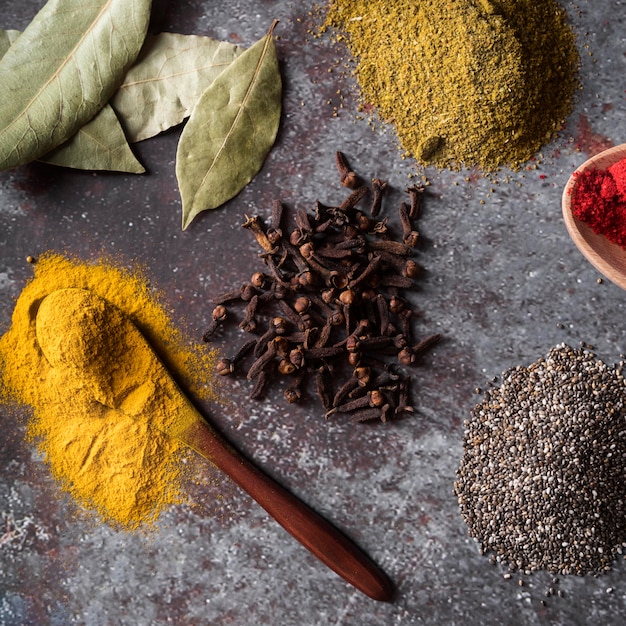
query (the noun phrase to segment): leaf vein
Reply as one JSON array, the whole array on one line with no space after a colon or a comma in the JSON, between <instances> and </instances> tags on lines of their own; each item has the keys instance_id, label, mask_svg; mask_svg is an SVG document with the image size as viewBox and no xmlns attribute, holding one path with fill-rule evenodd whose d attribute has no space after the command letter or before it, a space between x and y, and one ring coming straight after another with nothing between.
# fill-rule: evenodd
<instances>
[{"instance_id":1,"label":"leaf vein","mask_svg":"<svg viewBox=\"0 0 626 626\"><path fill-rule=\"evenodd\" d=\"M228 61L196 67L188 71L184 71L161 75L160 74L155 77L151 77L144 79L125 82L120 85L119 89L125 89L137 86L143 84L154 83L184 76L196 74L199 71L220 67L227 67L232 62Z\"/></svg>"},{"instance_id":2,"label":"leaf vein","mask_svg":"<svg viewBox=\"0 0 626 626\"><path fill-rule=\"evenodd\" d=\"M203 187L207 179L213 170L222 153L226 148L226 146L233 133L249 99L257 80L269 47L272 41L271 32L266 37L266 41L258 62L249 85L239 107L236 115L210 166L204 176L200 184L199 188Z\"/></svg>"},{"instance_id":3,"label":"leaf vein","mask_svg":"<svg viewBox=\"0 0 626 626\"><path fill-rule=\"evenodd\" d=\"M74 60L77 51L92 31L95 25L100 20L102 15L106 13L111 4L112 0L108 0L97 15L92 21L88 28L82 35L72 50L62 62L59 67L41 87L39 90L27 104L23 111L19 113L5 129L7 131L24 117L28 112L35 102L39 100L41 96L52 83L61 73L64 68L69 64L70 60Z\"/></svg>"}]
</instances>

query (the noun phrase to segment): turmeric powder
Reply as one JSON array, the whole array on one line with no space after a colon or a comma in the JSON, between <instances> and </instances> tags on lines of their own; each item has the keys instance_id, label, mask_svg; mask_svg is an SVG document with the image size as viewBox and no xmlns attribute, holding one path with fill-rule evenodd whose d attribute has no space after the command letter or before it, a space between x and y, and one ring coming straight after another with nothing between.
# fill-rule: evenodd
<instances>
[{"instance_id":1,"label":"turmeric powder","mask_svg":"<svg viewBox=\"0 0 626 626\"><path fill-rule=\"evenodd\" d=\"M142 274L125 270L105 261L89 264L71 260L49 252L37 262L33 279L25 286L16 303L10 328L0 340L0 372L2 376L2 399L32 406L32 415L28 423L27 434L43 454L52 474L79 503L113 525L128 529L153 524L166 507L184 501L181 468L182 444L166 435L158 426L168 419L172 407L162 397L172 389L167 370L152 367L151 357L127 343L117 346L122 351L115 363L115 381L107 380L105 372L91 374L90 384L62 363L71 356L63 343L73 339L60 328L53 331L47 342L58 341L51 363L42 352L37 336L36 323L37 311L48 295L59 290L76 288L88 290L112 303L131 319L175 378L201 397L210 398L214 392L210 385L215 364L214 354L202 346L187 341L180 330L175 327ZM107 404L94 388L103 393L113 384L131 390L135 411ZM102 351L109 330L103 317L104 327L97 318L88 322L102 334L93 333L91 351Z\"/></svg>"}]
</instances>

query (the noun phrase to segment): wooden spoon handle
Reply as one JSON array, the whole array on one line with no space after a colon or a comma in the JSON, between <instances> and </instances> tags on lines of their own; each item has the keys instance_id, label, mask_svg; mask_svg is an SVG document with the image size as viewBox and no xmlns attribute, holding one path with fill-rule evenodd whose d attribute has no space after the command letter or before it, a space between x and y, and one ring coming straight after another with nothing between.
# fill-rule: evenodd
<instances>
[{"instance_id":1,"label":"wooden spoon handle","mask_svg":"<svg viewBox=\"0 0 626 626\"><path fill-rule=\"evenodd\" d=\"M178 437L186 444L217 466L244 490L296 539L331 569L355 587L373 599L380 601L391 601L393 594L393 586L384 572L350 540L335 527L291 493L257 468L233 448L205 423L198 420Z\"/></svg>"}]
</instances>

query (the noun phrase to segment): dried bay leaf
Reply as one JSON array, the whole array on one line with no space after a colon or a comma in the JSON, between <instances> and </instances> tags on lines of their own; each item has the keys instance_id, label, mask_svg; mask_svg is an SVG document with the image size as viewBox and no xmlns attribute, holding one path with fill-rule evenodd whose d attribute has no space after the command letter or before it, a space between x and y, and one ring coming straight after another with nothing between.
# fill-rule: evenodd
<instances>
[{"instance_id":1,"label":"dried bay leaf","mask_svg":"<svg viewBox=\"0 0 626 626\"><path fill-rule=\"evenodd\" d=\"M109 105L105 105L97 114L70 139L39 159L44 162L56 165L78 169L122 171L132 173L142 173L146 171L133 154L127 141L122 127L113 110ZM0 31L0 58L4 55L11 45L20 34L17 30Z\"/></svg>"},{"instance_id":2,"label":"dried bay leaf","mask_svg":"<svg viewBox=\"0 0 626 626\"><path fill-rule=\"evenodd\" d=\"M125 172L139 174L145 172L144 168L134 155L128 143L123 129L113 108L109 105L105 105L87 124L80 128L78 132L67 141L38 159L43 162L65 167L84 170L104 170Z\"/></svg>"},{"instance_id":3,"label":"dried bay leaf","mask_svg":"<svg viewBox=\"0 0 626 626\"><path fill-rule=\"evenodd\" d=\"M0 102L0 169L7 169L39 158L71 137L106 104L139 52L145 38L151 7L151 0L94 0L79 2L75 0L49 0L0 60L0 88L4 94Z\"/></svg>"},{"instance_id":4,"label":"dried bay leaf","mask_svg":"<svg viewBox=\"0 0 626 626\"><path fill-rule=\"evenodd\" d=\"M176 173L182 200L182 225L183 231L200 212L218 207L241 191L259 171L276 138L281 115L281 77L273 39L274 21L268 34L243 53L221 73L202 95L181 134L177 150Z\"/></svg>"},{"instance_id":5,"label":"dried bay leaf","mask_svg":"<svg viewBox=\"0 0 626 626\"><path fill-rule=\"evenodd\" d=\"M7 52L9 48L21 33L21 31L15 30L0 30L0 58Z\"/></svg>"},{"instance_id":6,"label":"dried bay leaf","mask_svg":"<svg viewBox=\"0 0 626 626\"><path fill-rule=\"evenodd\" d=\"M244 50L235 45L202 36L171 33L161 33L153 36L148 35L138 58L126 75L111 101L112 105L122 122L130 141L135 142L141 141L181 123L187 118L205 90Z\"/></svg>"}]
</instances>

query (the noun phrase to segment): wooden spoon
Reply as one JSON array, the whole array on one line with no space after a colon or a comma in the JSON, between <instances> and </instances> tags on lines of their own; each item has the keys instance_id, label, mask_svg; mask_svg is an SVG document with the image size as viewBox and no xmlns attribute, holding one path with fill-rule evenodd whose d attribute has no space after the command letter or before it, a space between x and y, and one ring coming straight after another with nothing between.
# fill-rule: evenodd
<instances>
[{"instance_id":1,"label":"wooden spoon","mask_svg":"<svg viewBox=\"0 0 626 626\"><path fill-rule=\"evenodd\" d=\"M156 380L165 380L167 403L172 409L166 423L154 425L172 437L177 438L225 472L281 525L326 565L358 589L375 600L391 601L394 589L386 575L354 544L336 528L288 491L258 469L222 438L203 418L176 384L143 335L127 315L113 304L87 289L64 289L50 293L40 304L36 319L36 336L42 352L53 367L69 369L68 373L91 386L96 401L138 417L149 418L150 406L141 392L143 385L150 385ZM136 376L123 375L125 371L136 371L137 362L144 364L142 372Z\"/></svg>"},{"instance_id":2,"label":"wooden spoon","mask_svg":"<svg viewBox=\"0 0 626 626\"><path fill-rule=\"evenodd\" d=\"M571 198L575 187L577 174L589 168L604 170L626 157L626 144L622 144L604 151L592 157L583 163L570 177L563 192L562 201L562 210L564 222L570 237L584 257L602 274L621 288L626 289L626 250L617 245L612 243L603 235L594 233L590 227L574 218L571 207Z\"/></svg>"}]
</instances>

